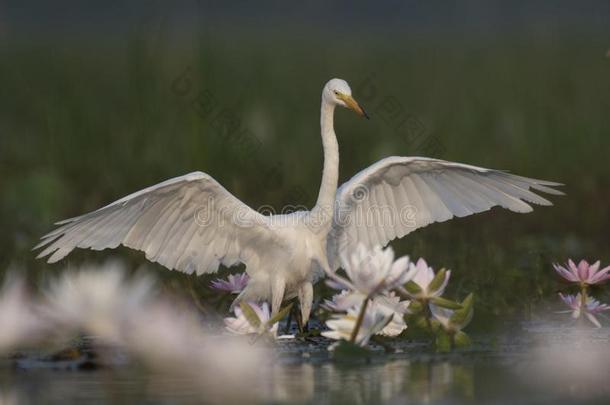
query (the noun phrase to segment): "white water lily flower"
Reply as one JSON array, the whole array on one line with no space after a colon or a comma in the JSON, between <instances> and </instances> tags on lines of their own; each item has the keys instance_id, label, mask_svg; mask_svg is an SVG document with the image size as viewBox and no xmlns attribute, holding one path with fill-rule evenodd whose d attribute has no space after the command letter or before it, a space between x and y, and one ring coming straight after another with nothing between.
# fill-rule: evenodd
<instances>
[{"instance_id":1,"label":"white water lily flower","mask_svg":"<svg viewBox=\"0 0 610 405\"><path fill-rule=\"evenodd\" d=\"M435 272L426 262L423 258L420 258L416 264L410 263L410 272L414 271L415 273L411 280L422 290L416 294L411 294L414 298L421 299L427 299L441 296L445 290L451 274L450 270L445 272L445 275L442 284L436 288L432 289L430 285L435 276Z\"/></svg>"},{"instance_id":2,"label":"white water lily flower","mask_svg":"<svg viewBox=\"0 0 610 405\"><path fill-rule=\"evenodd\" d=\"M246 303L253 309L261 323L261 327L257 328L250 323L239 305L235 306L234 310L235 317L228 317L224 319L226 330L235 335L258 334L265 331L264 330L271 317L269 306L265 301L261 306L253 302ZM278 323L276 323L268 330L273 336L277 336Z\"/></svg>"},{"instance_id":3,"label":"white water lily flower","mask_svg":"<svg viewBox=\"0 0 610 405\"><path fill-rule=\"evenodd\" d=\"M392 337L400 335L407 327L407 325L404 320L404 315L409 312L410 301L406 300L401 301L400 297L396 296L394 292L389 293L391 294L378 296L374 299L374 303L379 306L379 310L388 315L393 315L392 319L378 334Z\"/></svg>"},{"instance_id":4,"label":"white water lily flower","mask_svg":"<svg viewBox=\"0 0 610 405\"><path fill-rule=\"evenodd\" d=\"M400 335L403 331L407 329L407 325L404 320L403 316L400 316L394 313L392 319L381 331L376 334L389 337L395 337Z\"/></svg>"},{"instance_id":5,"label":"white water lily flower","mask_svg":"<svg viewBox=\"0 0 610 405\"><path fill-rule=\"evenodd\" d=\"M369 304L373 304L372 308L376 308L385 314L386 316L393 315L392 321L377 334L388 336L398 336L407 326L404 320L404 315L409 312L410 301L406 300L402 301L394 292L376 296ZM346 312L353 308L361 306L366 297L360 293L355 293L348 290L344 290L339 294L334 295L332 300L326 300L323 306L326 308L335 312ZM368 306L366 311L370 310Z\"/></svg>"},{"instance_id":6,"label":"white water lily flower","mask_svg":"<svg viewBox=\"0 0 610 405\"><path fill-rule=\"evenodd\" d=\"M364 294L347 290L343 290L338 294L334 295L331 300L326 299L322 305L325 308L334 312L345 312L351 308L358 306L362 304L366 297Z\"/></svg>"},{"instance_id":7,"label":"white water lily flower","mask_svg":"<svg viewBox=\"0 0 610 405\"><path fill-rule=\"evenodd\" d=\"M388 324L391 320L393 315L391 312L388 316L388 311L382 309L380 305L370 301L366 310L359 330L355 340L355 343L361 346L365 346L373 335L382 331ZM350 340L353 331L356 325L361 306L357 306L348 310L346 314L336 315L331 319L326 321L326 324L331 330L321 332L322 336L332 339L339 340Z\"/></svg>"},{"instance_id":8,"label":"white water lily flower","mask_svg":"<svg viewBox=\"0 0 610 405\"><path fill-rule=\"evenodd\" d=\"M565 295L558 293L563 302L572 309L572 318L577 319L584 314L590 322L594 324L596 327L601 328L601 324L594 315L601 312L610 310L610 306L606 304L601 303L597 300L588 296L586 298L586 303L583 310L583 301L580 293L575 296L573 295Z\"/></svg>"},{"instance_id":9,"label":"white water lily flower","mask_svg":"<svg viewBox=\"0 0 610 405\"><path fill-rule=\"evenodd\" d=\"M353 254L349 255L345 253L341 254L341 263L347 274L349 280L345 280L335 274L328 284L332 287L339 289L347 289L369 296L384 292L403 284L410 280L417 270L410 270L408 256L404 256L394 261L394 250L390 247L383 249L378 246L369 251L360 243Z\"/></svg>"}]
</instances>

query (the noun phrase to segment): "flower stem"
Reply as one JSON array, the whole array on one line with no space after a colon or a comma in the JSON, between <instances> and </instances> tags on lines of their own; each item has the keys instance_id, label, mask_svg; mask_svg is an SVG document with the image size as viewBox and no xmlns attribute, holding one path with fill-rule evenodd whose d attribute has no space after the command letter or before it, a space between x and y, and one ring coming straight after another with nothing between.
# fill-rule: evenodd
<instances>
[{"instance_id":1,"label":"flower stem","mask_svg":"<svg viewBox=\"0 0 610 405\"><path fill-rule=\"evenodd\" d=\"M424 314L424 317L426 321L426 324L428 328L430 333L433 333L431 320L432 316L428 303L428 299L422 299L421 298L420 303L422 306Z\"/></svg>"},{"instance_id":2,"label":"flower stem","mask_svg":"<svg viewBox=\"0 0 610 405\"><path fill-rule=\"evenodd\" d=\"M588 300L587 289L587 284L583 284L585 283L581 284L581 292L580 290L581 296L581 316L583 313L586 309L586 305Z\"/></svg>"},{"instance_id":3,"label":"flower stem","mask_svg":"<svg viewBox=\"0 0 610 405\"><path fill-rule=\"evenodd\" d=\"M350 337L350 342L352 343L356 343L356 338L358 335L359 330L361 327L363 320L368 305L369 299L368 295L364 300L354 328Z\"/></svg>"}]
</instances>

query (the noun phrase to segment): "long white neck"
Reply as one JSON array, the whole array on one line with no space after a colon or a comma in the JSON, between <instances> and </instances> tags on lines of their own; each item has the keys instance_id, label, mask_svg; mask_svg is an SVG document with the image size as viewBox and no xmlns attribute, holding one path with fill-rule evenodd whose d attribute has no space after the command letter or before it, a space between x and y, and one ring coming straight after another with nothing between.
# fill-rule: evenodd
<instances>
[{"instance_id":1,"label":"long white neck","mask_svg":"<svg viewBox=\"0 0 610 405\"><path fill-rule=\"evenodd\" d=\"M323 98L321 109L321 132L324 154L324 160L323 171L320 189L317 201L315 206L312 210L312 215L315 219L317 225L321 228L330 229L333 214L338 182L339 158L338 144L333 124L335 104L325 101Z\"/></svg>"}]
</instances>

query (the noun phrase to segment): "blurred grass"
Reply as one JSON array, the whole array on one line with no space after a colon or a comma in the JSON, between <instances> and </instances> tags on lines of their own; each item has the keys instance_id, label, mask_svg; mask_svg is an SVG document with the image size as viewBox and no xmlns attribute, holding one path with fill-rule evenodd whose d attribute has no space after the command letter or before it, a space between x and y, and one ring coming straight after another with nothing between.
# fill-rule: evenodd
<instances>
[{"instance_id":1,"label":"blurred grass","mask_svg":"<svg viewBox=\"0 0 610 405\"><path fill-rule=\"evenodd\" d=\"M477 296L477 310L485 320L500 315L529 316L559 289L550 262L583 257L608 263L610 179L607 156L610 146L610 65L602 41L576 37L537 39L521 38L447 42L441 39L398 38L390 43L373 39L356 43L345 38L323 43L319 39L243 37L238 41L202 38L191 47L162 42L158 36L135 35L124 43L103 43L88 47L78 43L6 44L0 51L0 85L6 97L0 98L0 221L0 271L12 267L27 269L31 281L86 260L101 260L109 255L120 255L135 265L144 262L143 255L123 248L112 252L75 252L61 263L51 266L35 259L30 247L58 220L90 211L129 193L168 178L198 169L209 173L254 208L267 203L279 210L287 204L313 206L320 181L322 156L318 117L321 86L332 76L349 80L356 96L364 80L371 77L378 95L368 107L373 120L366 122L342 110L336 118L341 154L341 180L345 180L382 156L418 154L388 122L380 118L382 101L392 96L424 124L426 136L438 139L444 148L442 158L513 171L518 174L563 182L567 197L552 198L557 205L523 216L499 210L426 228L392 244L400 253L426 257L433 266L454 269L450 293L461 298L473 290ZM224 140L214 128L213 117L222 109L239 118L242 127L261 141L254 157L235 144ZM158 274L173 285L203 289L208 282L157 268ZM205 117L196 110L195 97L205 90L215 98L214 112ZM192 82L183 95L172 92L172 83L188 70Z\"/></svg>"}]
</instances>

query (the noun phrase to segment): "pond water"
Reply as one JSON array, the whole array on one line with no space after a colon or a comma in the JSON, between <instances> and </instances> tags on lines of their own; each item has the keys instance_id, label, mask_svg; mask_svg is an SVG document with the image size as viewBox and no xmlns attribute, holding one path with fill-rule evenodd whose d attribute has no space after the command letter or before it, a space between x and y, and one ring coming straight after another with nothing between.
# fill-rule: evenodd
<instances>
[{"instance_id":1,"label":"pond water","mask_svg":"<svg viewBox=\"0 0 610 405\"><path fill-rule=\"evenodd\" d=\"M437 354L419 344L400 342L393 347L394 353L385 355L378 346L379 354L366 361L339 362L330 360L325 345L316 340L281 343L277 361L260 368L260 385L252 388L251 402L272 403L337 403L354 404L377 403L518 403L610 403L610 329L582 329L530 324L506 335L490 338L478 337L473 348L461 353ZM139 403L158 404L181 403L205 403L210 399L195 380L147 371L128 365L88 370L72 370L52 366L46 367L28 367L4 368L0 375L0 403L59 403L64 404L93 403ZM217 402L229 403L221 398ZM228 391L233 387L222 387Z\"/></svg>"}]
</instances>

